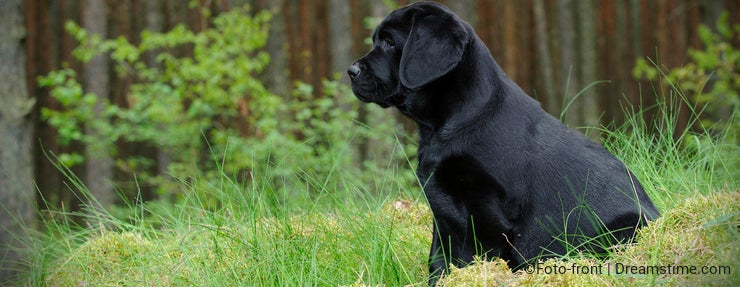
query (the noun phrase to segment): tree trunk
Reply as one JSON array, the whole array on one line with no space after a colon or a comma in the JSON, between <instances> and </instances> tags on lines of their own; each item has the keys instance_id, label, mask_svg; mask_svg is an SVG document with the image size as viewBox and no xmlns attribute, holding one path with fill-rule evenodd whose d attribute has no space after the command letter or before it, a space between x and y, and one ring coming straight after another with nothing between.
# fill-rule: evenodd
<instances>
[{"instance_id":1,"label":"tree trunk","mask_svg":"<svg viewBox=\"0 0 740 287\"><path fill-rule=\"evenodd\" d=\"M544 0L534 0L533 7L533 11L538 45L537 46L537 54L539 66L539 75L542 79L543 91L539 93L540 101L544 104L544 108L551 114L555 114L559 113L560 101L555 100L556 90L554 82L553 66L550 54L551 49L550 46L549 32L547 28L548 20Z\"/></svg>"},{"instance_id":2,"label":"tree trunk","mask_svg":"<svg viewBox=\"0 0 740 287\"><path fill-rule=\"evenodd\" d=\"M574 23L574 17L572 9L573 4L573 0L561 0L557 2L558 20L558 26L561 37L559 38L560 60L560 67L559 69L561 77L558 82L562 85L559 90L563 92L563 103L560 111L562 116L560 118L563 122L567 123L571 126L577 126L578 124L575 114L577 112L573 109L565 110L567 103L576 95L577 91L576 87L579 82L575 68L576 60L575 53L576 41ZM569 114L572 116L567 116Z\"/></svg>"},{"instance_id":3,"label":"tree trunk","mask_svg":"<svg viewBox=\"0 0 740 287\"><path fill-rule=\"evenodd\" d=\"M0 75L3 79L0 83L0 149L0 285L6 284L5 280L14 279L20 272L22 256L18 251L19 244L26 242L24 228L33 225L33 215L34 189L32 175L31 139L32 127L29 115L36 101L28 97L25 74L25 56L22 45L25 34L20 0L0 1L0 26L4 28L0 36Z\"/></svg>"},{"instance_id":4,"label":"tree trunk","mask_svg":"<svg viewBox=\"0 0 740 287\"><path fill-rule=\"evenodd\" d=\"M350 28L351 50L351 55L352 61L356 60L367 52L367 45L364 44L364 39L370 34L369 30L362 26L362 21L357 20L369 17L370 7L369 1L352 0L349 4L350 19L354 19L350 23L349 30ZM364 162L370 159L371 140L367 138L363 138L357 145L357 149L359 157L359 162ZM368 105L359 105L357 121L361 123L368 123L369 121ZM344 72L344 69L340 71Z\"/></svg>"},{"instance_id":5,"label":"tree trunk","mask_svg":"<svg viewBox=\"0 0 740 287\"><path fill-rule=\"evenodd\" d=\"M352 51L352 40L351 28L345 25L334 24L329 26L329 46L331 58L331 63L330 72L343 72L340 74L343 78L347 78L346 73L343 73L351 64L354 59ZM330 9L328 16L331 23L352 23L350 8L351 5L346 5L348 1L340 0L330 0L328 9Z\"/></svg>"},{"instance_id":6,"label":"tree trunk","mask_svg":"<svg viewBox=\"0 0 740 287\"><path fill-rule=\"evenodd\" d=\"M151 0L146 2L146 29L152 32L160 33L164 32L165 22L164 4L162 0ZM156 169L157 174L161 176L169 176L167 172L167 168L172 161L172 157L160 149L154 147L150 148L155 149ZM147 64L150 66L160 67L161 66L156 60L156 54L160 51L150 51L145 55ZM144 196L143 200L148 200L155 199L154 194L151 194L151 199Z\"/></svg>"},{"instance_id":7,"label":"tree trunk","mask_svg":"<svg viewBox=\"0 0 740 287\"><path fill-rule=\"evenodd\" d=\"M261 76L266 87L272 92L286 99L289 99L291 89L291 85L288 76L289 63L288 48L287 29L291 27L286 25L287 22L285 13L280 13L284 0L274 0L256 8L261 9L265 9L273 13L272 19L270 23L270 30L265 49L270 53L270 64Z\"/></svg>"},{"instance_id":8,"label":"tree trunk","mask_svg":"<svg viewBox=\"0 0 740 287\"><path fill-rule=\"evenodd\" d=\"M596 28L597 24L595 2L590 1L576 1L576 12L580 29L578 35L579 57L577 65L581 66L578 68L580 83L575 89L579 91L601 79L597 79L598 74L597 63L598 63L596 46L597 38ZM578 124L582 126L591 127L599 127L599 118L601 111L598 104L597 98L596 87L592 86L586 90L579 97L576 101L578 115ZM588 136L594 139L598 138L598 133L596 129L588 130Z\"/></svg>"},{"instance_id":9,"label":"tree trunk","mask_svg":"<svg viewBox=\"0 0 740 287\"><path fill-rule=\"evenodd\" d=\"M320 0L318 1L314 1L314 17L316 21L313 31L313 36L312 49L314 52L312 59L312 65L316 67L316 71L312 76L312 80L314 87L316 97L323 97L324 93L323 80L331 75L331 68L332 56L329 45L330 39L330 34L329 15L327 15L329 10L327 0Z\"/></svg>"},{"instance_id":10,"label":"tree trunk","mask_svg":"<svg viewBox=\"0 0 740 287\"><path fill-rule=\"evenodd\" d=\"M86 165L86 172L85 181L88 189L102 207L106 207L113 203L114 199L113 190L109 181L113 179L113 161L109 152L109 146L101 141L101 144L92 143L87 146L85 151ZM102 104L108 100L109 91L109 65L106 55L98 55L83 66L83 83L87 91L96 95L98 100L94 110L94 117L98 118L103 109ZM97 35L104 38L106 34L106 5L104 1L92 0L85 0L81 2L82 12L82 26L92 35ZM94 136L98 136L95 130L87 128L86 132Z\"/></svg>"},{"instance_id":11,"label":"tree trunk","mask_svg":"<svg viewBox=\"0 0 740 287\"><path fill-rule=\"evenodd\" d=\"M45 206L49 204L56 206L64 206L66 211L77 211L80 205L77 198L69 192L63 181L63 176L47 155L82 151L81 146L76 142L69 146L62 146L58 141L58 132L44 120L40 116L42 107L57 110L61 109L61 104L52 98L49 94L49 90L36 84L36 77L45 75L53 69L60 67L64 63L68 63L70 68L79 70L79 62L75 61L71 54L75 42L69 34L64 32L64 22L73 21L79 22L77 10L77 3L71 1L33 0L23 1L27 34L25 39L26 57L27 86L37 103L32 116L34 125L31 145L34 163L33 165L36 188L41 196L37 196L39 206ZM81 165L71 167L75 174L83 174Z\"/></svg>"}]
</instances>

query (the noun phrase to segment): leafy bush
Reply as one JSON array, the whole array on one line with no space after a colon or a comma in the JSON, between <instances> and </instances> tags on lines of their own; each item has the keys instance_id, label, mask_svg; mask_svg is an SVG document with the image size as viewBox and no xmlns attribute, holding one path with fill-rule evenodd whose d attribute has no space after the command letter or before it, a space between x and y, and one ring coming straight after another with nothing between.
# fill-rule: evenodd
<instances>
[{"instance_id":1,"label":"leafy bush","mask_svg":"<svg viewBox=\"0 0 740 287\"><path fill-rule=\"evenodd\" d=\"M719 18L716 24L716 33L703 24L699 26L698 33L704 46L703 50L689 50L690 62L681 67L673 68L669 70L654 63L650 63L644 59L638 59L632 75L637 79L658 80L665 80L667 84L676 89L680 89L684 94L689 95L704 117L700 122L704 129L725 130L725 125L735 122L729 130L740 131L740 122L728 119L735 115L740 106L740 49L732 44L740 41L740 24L729 25L729 13L724 12ZM730 138L734 143L738 142L740 134L734 134Z\"/></svg>"},{"instance_id":2,"label":"leafy bush","mask_svg":"<svg viewBox=\"0 0 740 287\"><path fill-rule=\"evenodd\" d=\"M110 56L119 74L135 80L127 92L127 106L120 106L86 92L78 82L76 72L68 67L39 78L40 85L51 88L51 95L61 103L63 110L42 109L42 117L59 130L59 143L66 145L74 141L98 147L101 152L118 155L117 142L151 144L172 159L166 169L173 177L147 174L146 168L156 163L151 158L117 158L116 162L122 169L135 172L138 178L157 184L161 193L172 192L171 178L185 179L200 176L218 181L223 172L241 181L252 181L252 171L259 171L277 185L290 184L296 177L304 184L311 181L324 182L339 168L346 172L363 169L363 164L356 164L357 154L350 142L354 140L367 140L374 131L356 126L356 101L347 86L336 81L324 81L323 95L316 95L312 86L298 82L288 99L272 93L256 77L269 63L269 55L263 49L268 36L269 13L263 11L251 17L246 9L235 9L212 18L212 28L196 33L180 24L167 33L142 32L139 45L132 44L126 38L100 39L73 23L67 23L66 28L81 44L73 51L76 57L85 63L98 55ZM81 163L85 158L79 154L63 154L59 158L68 166ZM382 120L380 130L393 130L392 121ZM391 137L386 135L382 146L395 147ZM96 105L103 105L103 111L95 118L93 111ZM188 50L190 55L178 56L177 51Z\"/></svg>"}]
</instances>

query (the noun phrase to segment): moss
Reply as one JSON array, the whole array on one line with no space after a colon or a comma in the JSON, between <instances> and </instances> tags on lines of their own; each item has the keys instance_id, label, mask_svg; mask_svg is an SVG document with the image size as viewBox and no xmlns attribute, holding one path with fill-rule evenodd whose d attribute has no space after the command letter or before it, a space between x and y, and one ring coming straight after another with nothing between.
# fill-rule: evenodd
<instances>
[{"instance_id":1,"label":"moss","mask_svg":"<svg viewBox=\"0 0 740 287\"><path fill-rule=\"evenodd\" d=\"M737 259L740 255L740 192L732 192L719 192L691 197L665 213L658 219L639 231L637 235L637 243L616 251L610 259L604 261L587 258L551 259L537 264L529 270L512 273L501 259L489 262L479 260L464 269L452 268L450 274L440 280L439 286L632 286L660 285L675 286L740 286L740 264ZM706 271L729 272L729 274L665 274L692 269L700 273ZM634 272L624 272L628 268Z\"/></svg>"},{"instance_id":2,"label":"moss","mask_svg":"<svg viewBox=\"0 0 740 287\"><path fill-rule=\"evenodd\" d=\"M438 282L438 286L504 286L509 285L516 280L515 276L507 266L506 262L500 259L492 261L485 261L477 258L473 264L465 268L457 268L451 265L450 273Z\"/></svg>"},{"instance_id":3,"label":"moss","mask_svg":"<svg viewBox=\"0 0 740 287\"><path fill-rule=\"evenodd\" d=\"M142 279L143 274L139 272L140 268L145 262L156 258L154 245L139 234L131 232L120 233L112 232L103 232L100 236L92 237L73 252L70 257L52 269L46 281L49 286L93 286L118 285L131 280Z\"/></svg>"},{"instance_id":4,"label":"moss","mask_svg":"<svg viewBox=\"0 0 740 287\"><path fill-rule=\"evenodd\" d=\"M736 258L740 258L740 191L712 193L708 195L697 195L686 200L669 211L645 228L641 229L637 236L637 243L616 256L615 260L634 265L687 266L705 267L729 266L732 274L718 275L664 275L646 276L639 279L645 283L662 283L691 286L707 285L730 286L740 284L740 266Z\"/></svg>"},{"instance_id":5,"label":"moss","mask_svg":"<svg viewBox=\"0 0 740 287\"><path fill-rule=\"evenodd\" d=\"M432 214L428 205L405 199L399 199L390 201L383 205L381 209L381 214L394 221L404 225L421 226L428 226L430 229L432 225Z\"/></svg>"}]
</instances>

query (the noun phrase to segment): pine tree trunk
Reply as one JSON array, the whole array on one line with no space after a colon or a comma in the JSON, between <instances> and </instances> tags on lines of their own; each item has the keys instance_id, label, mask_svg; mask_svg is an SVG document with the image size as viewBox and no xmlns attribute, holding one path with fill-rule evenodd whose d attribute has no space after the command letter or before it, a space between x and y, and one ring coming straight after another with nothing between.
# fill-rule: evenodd
<instances>
[{"instance_id":1,"label":"pine tree trunk","mask_svg":"<svg viewBox=\"0 0 740 287\"><path fill-rule=\"evenodd\" d=\"M559 81L561 86L559 90L563 92L563 101L560 112L564 112L566 116L561 116L561 120L571 126L576 126L579 124L576 118L577 111L571 107L567 110L564 110L569 101L578 93L576 88L579 82L576 71L576 34L574 25L573 4L573 0L561 0L557 2L558 20L558 28L560 32L559 46L560 52L560 65L559 70L561 75Z\"/></svg>"},{"instance_id":2,"label":"pine tree trunk","mask_svg":"<svg viewBox=\"0 0 740 287\"><path fill-rule=\"evenodd\" d=\"M0 75L3 79L0 83L0 139L0 285L5 285L5 280L11 279L17 275L22 265L18 264L22 255L17 251L20 243L25 243L23 228L33 225L33 215L34 189L32 175L31 141L32 127L29 116L35 101L28 96L25 74L25 56L22 44L25 33L22 16L20 0L0 1L0 27L4 27L0 37Z\"/></svg>"},{"instance_id":3,"label":"pine tree trunk","mask_svg":"<svg viewBox=\"0 0 740 287\"><path fill-rule=\"evenodd\" d=\"M540 74L544 88L540 95L540 101L543 102L545 109L552 114L558 114L560 111L560 101L556 100L556 95L558 95L554 81L554 72L553 62L550 53L551 49L549 36L549 32L547 28L548 20L544 0L534 0L533 5L533 12L535 20L535 26L537 38L537 52Z\"/></svg>"},{"instance_id":4,"label":"pine tree trunk","mask_svg":"<svg viewBox=\"0 0 740 287\"><path fill-rule=\"evenodd\" d=\"M598 62L596 46L597 40L597 35L596 30L597 20L596 18L597 12L594 1L577 1L577 6L576 11L579 27L578 40L579 51L578 64L580 67L578 68L580 83L575 90L581 91L598 80L598 70L597 66ZM578 125L589 127L599 127L599 117L602 109L601 109L597 100L598 95L597 90L597 86L592 86L577 98ZM597 129L590 129L587 135L594 139L598 139L598 134Z\"/></svg>"},{"instance_id":5,"label":"pine tree trunk","mask_svg":"<svg viewBox=\"0 0 740 287\"><path fill-rule=\"evenodd\" d=\"M100 204L101 207L106 207L113 203L114 198L112 186L109 181L113 179L113 161L107 149L111 148L104 143L98 144L88 144L85 151L86 165L86 173L85 182L90 192ZM110 90L109 87L109 79L108 60L105 55L98 55L83 67L84 71L83 78L84 85L87 91L97 95L98 101L94 109L95 118L98 118L102 110L102 103L107 101ZM92 35L98 35L105 38L106 32L106 5L104 1L90 0L82 1L82 22L83 26ZM99 136L94 129L87 129L86 132L94 136Z\"/></svg>"}]
</instances>

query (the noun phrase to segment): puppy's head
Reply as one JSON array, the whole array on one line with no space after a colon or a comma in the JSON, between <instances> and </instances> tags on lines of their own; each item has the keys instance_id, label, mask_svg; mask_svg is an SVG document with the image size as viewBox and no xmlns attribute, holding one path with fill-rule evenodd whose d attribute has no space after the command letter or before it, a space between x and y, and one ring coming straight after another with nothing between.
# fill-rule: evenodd
<instances>
[{"instance_id":1,"label":"puppy's head","mask_svg":"<svg viewBox=\"0 0 740 287\"><path fill-rule=\"evenodd\" d=\"M372 35L373 47L366 55L355 62L348 70L354 94L363 102L373 102L383 107L405 105L408 91L417 91L454 70L462 60L469 37L464 22L443 5L431 2L420 2L399 9L393 12L380 23Z\"/></svg>"}]
</instances>

